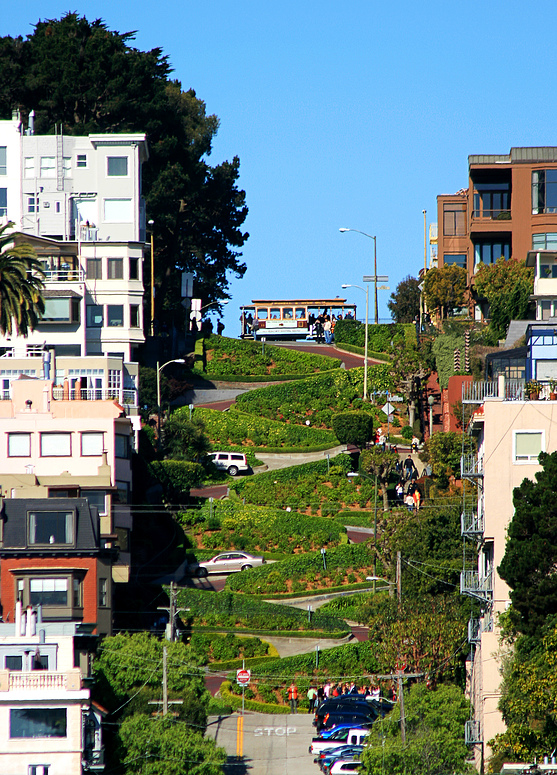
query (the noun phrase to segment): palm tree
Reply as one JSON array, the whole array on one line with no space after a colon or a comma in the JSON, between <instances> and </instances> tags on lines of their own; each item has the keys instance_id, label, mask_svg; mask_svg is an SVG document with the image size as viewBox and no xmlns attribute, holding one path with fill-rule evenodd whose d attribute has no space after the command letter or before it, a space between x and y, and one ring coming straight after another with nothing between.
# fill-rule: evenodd
<instances>
[{"instance_id":1,"label":"palm tree","mask_svg":"<svg viewBox=\"0 0 557 775\"><path fill-rule=\"evenodd\" d=\"M14 224L10 222L0 228L0 333L4 335L15 333L25 336L35 328L44 311L44 301L42 296L44 272L33 248L29 243L15 244L13 232L10 231Z\"/></svg>"}]
</instances>

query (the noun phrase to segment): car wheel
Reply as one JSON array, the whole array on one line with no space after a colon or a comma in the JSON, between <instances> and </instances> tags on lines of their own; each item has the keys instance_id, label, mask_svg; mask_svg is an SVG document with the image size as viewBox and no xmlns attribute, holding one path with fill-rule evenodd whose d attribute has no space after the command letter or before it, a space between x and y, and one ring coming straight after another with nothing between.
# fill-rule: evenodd
<instances>
[{"instance_id":1,"label":"car wheel","mask_svg":"<svg viewBox=\"0 0 557 775\"><path fill-rule=\"evenodd\" d=\"M228 468L228 473L229 475L234 477L235 476L238 474L239 470L237 466L236 466L233 465Z\"/></svg>"},{"instance_id":2,"label":"car wheel","mask_svg":"<svg viewBox=\"0 0 557 775\"><path fill-rule=\"evenodd\" d=\"M208 572L206 568L204 567L200 567L196 570L196 574L197 578L205 578L208 576Z\"/></svg>"},{"instance_id":3,"label":"car wheel","mask_svg":"<svg viewBox=\"0 0 557 775\"><path fill-rule=\"evenodd\" d=\"M243 571L252 568L252 565L248 564L246 564L241 567L242 572Z\"/></svg>"}]
</instances>

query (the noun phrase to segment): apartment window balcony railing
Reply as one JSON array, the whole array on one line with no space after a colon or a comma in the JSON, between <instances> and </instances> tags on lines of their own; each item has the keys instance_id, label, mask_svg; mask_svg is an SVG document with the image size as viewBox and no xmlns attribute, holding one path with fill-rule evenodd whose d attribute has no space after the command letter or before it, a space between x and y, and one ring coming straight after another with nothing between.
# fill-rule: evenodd
<instances>
[{"instance_id":1,"label":"apartment window balcony railing","mask_svg":"<svg viewBox=\"0 0 557 775\"><path fill-rule=\"evenodd\" d=\"M9 691L26 690L40 691L49 690L67 690L68 686L68 674L64 673L48 671L34 670L36 671L26 672L15 671L9 673Z\"/></svg>"},{"instance_id":2,"label":"apartment window balcony railing","mask_svg":"<svg viewBox=\"0 0 557 775\"><path fill-rule=\"evenodd\" d=\"M476 454L471 453L461 457L461 477L474 478L478 478L483 476L483 459L478 457Z\"/></svg>"},{"instance_id":3,"label":"apartment window balcony railing","mask_svg":"<svg viewBox=\"0 0 557 775\"><path fill-rule=\"evenodd\" d=\"M481 726L479 721L471 720L465 722L465 744L470 745L481 744L483 741L481 731Z\"/></svg>"},{"instance_id":4,"label":"apartment window balcony railing","mask_svg":"<svg viewBox=\"0 0 557 775\"><path fill-rule=\"evenodd\" d=\"M468 622L468 643L472 644L479 643L481 639L481 620L472 618Z\"/></svg>"},{"instance_id":5,"label":"apartment window balcony railing","mask_svg":"<svg viewBox=\"0 0 557 775\"><path fill-rule=\"evenodd\" d=\"M63 269L47 269L43 270L45 283L54 282L83 282L85 279L85 275L82 269L61 268Z\"/></svg>"},{"instance_id":6,"label":"apartment window balcony railing","mask_svg":"<svg viewBox=\"0 0 557 775\"><path fill-rule=\"evenodd\" d=\"M68 389L63 386L55 386L53 389L53 400L60 400L107 401L107 400L116 401L124 405L138 406L137 391L133 390L122 390L91 388L82 388Z\"/></svg>"},{"instance_id":7,"label":"apartment window balcony railing","mask_svg":"<svg viewBox=\"0 0 557 775\"><path fill-rule=\"evenodd\" d=\"M504 220L506 221L511 220L511 211L502 209L474 209L472 212L472 217L476 219L500 220Z\"/></svg>"},{"instance_id":8,"label":"apartment window balcony railing","mask_svg":"<svg viewBox=\"0 0 557 775\"><path fill-rule=\"evenodd\" d=\"M461 535L468 538L480 538L484 532L484 516L482 511L477 512L471 508L469 509L464 508L461 514Z\"/></svg>"},{"instance_id":9,"label":"apartment window balcony railing","mask_svg":"<svg viewBox=\"0 0 557 775\"><path fill-rule=\"evenodd\" d=\"M491 573L486 576L481 576L478 571L462 571L460 577L460 593L466 595L470 596L483 601L489 600L493 590L492 585L492 577Z\"/></svg>"},{"instance_id":10,"label":"apartment window balcony railing","mask_svg":"<svg viewBox=\"0 0 557 775\"><path fill-rule=\"evenodd\" d=\"M504 380L504 394L500 395L500 385L499 380L471 382L463 383L462 388L462 403L475 403L480 404L489 398L502 398L507 401L521 401L525 400L525 380Z\"/></svg>"}]
</instances>

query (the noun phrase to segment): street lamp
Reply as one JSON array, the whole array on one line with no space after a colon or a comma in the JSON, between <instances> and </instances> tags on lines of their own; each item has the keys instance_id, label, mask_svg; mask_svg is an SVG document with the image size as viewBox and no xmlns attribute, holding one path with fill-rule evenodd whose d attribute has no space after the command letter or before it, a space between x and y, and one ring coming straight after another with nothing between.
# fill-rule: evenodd
<instances>
[{"instance_id":1,"label":"street lamp","mask_svg":"<svg viewBox=\"0 0 557 775\"><path fill-rule=\"evenodd\" d=\"M147 222L150 227L150 249L151 247L150 260L151 287L150 294L150 336L154 335L155 295L154 276L154 229L153 229L155 221L151 219Z\"/></svg>"},{"instance_id":2,"label":"street lamp","mask_svg":"<svg viewBox=\"0 0 557 775\"><path fill-rule=\"evenodd\" d=\"M377 325L379 321L378 313L377 274L377 265L376 242L376 236L371 235L360 230L343 227L338 229L341 233L350 232L355 232L374 240L374 291L375 313L375 324Z\"/></svg>"},{"instance_id":3,"label":"street lamp","mask_svg":"<svg viewBox=\"0 0 557 775\"><path fill-rule=\"evenodd\" d=\"M172 359L160 366L157 360L156 376L157 396L157 410L158 414L157 423L157 440L158 446L160 449L161 433L161 399L160 376L162 370L168 365L172 363L177 363L184 364L186 359Z\"/></svg>"},{"instance_id":4,"label":"street lamp","mask_svg":"<svg viewBox=\"0 0 557 775\"><path fill-rule=\"evenodd\" d=\"M369 287L367 284L365 289L358 285L348 284L344 284L340 286L344 289L351 287L355 287L365 292L366 296L365 328L365 338L364 361L364 378L363 401L367 401L367 387L368 379L367 381L368 371L368 324L369 292L368 294Z\"/></svg>"},{"instance_id":5,"label":"street lamp","mask_svg":"<svg viewBox=\"0 0 557 775\"><path fill-rule=\"evenodd\" d=\"M429 412L429 434L431 439L433 433L433 407L435 403L435 399L433 395L428 396Z\"/></svg>"}]
</instances>

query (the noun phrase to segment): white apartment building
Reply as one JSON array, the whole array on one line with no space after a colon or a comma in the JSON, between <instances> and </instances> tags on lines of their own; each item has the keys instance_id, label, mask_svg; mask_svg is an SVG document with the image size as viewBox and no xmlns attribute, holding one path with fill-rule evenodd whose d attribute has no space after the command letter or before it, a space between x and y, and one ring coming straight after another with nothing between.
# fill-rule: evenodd
<instances>
[{"instance_id":1,"label":"white apartment building","mask_svg":"<svg viewBox=\"0 0 557 775\"><path fill-rule=\"evenodd\" d=\"M91 701L90 692L83 680L89 677L87 647L91 638L75 623L49 623L41 621L40 611L29 607L24 611L18 602L14 623L0 623L0 771L6 775L80 775L84 772L101 772L104 768L104 751L102 745L101 726L103 711Z\"/></svg>"},{"instance_id":2,"label":"white apartment building","mask_svg":"<svg viewBox=\"0 0 557 775\"><path fill-rule=\"evenodd\" d=\"M141 166L149 158L145 134L93 134L86 137L33 134L32 121L26 131L15 114L11 121L0 121L0 222L14 221L17 241L31 242L45 270L45 314L36 330L27 337L0 337L0 347L6 352L19 355L47 344L57 355L88 356L93 355L120 356L125 363L136 361L136 348L143 343L143 258L145 247L145 208L141 190Z\"/></svg>"}]
</instances>

